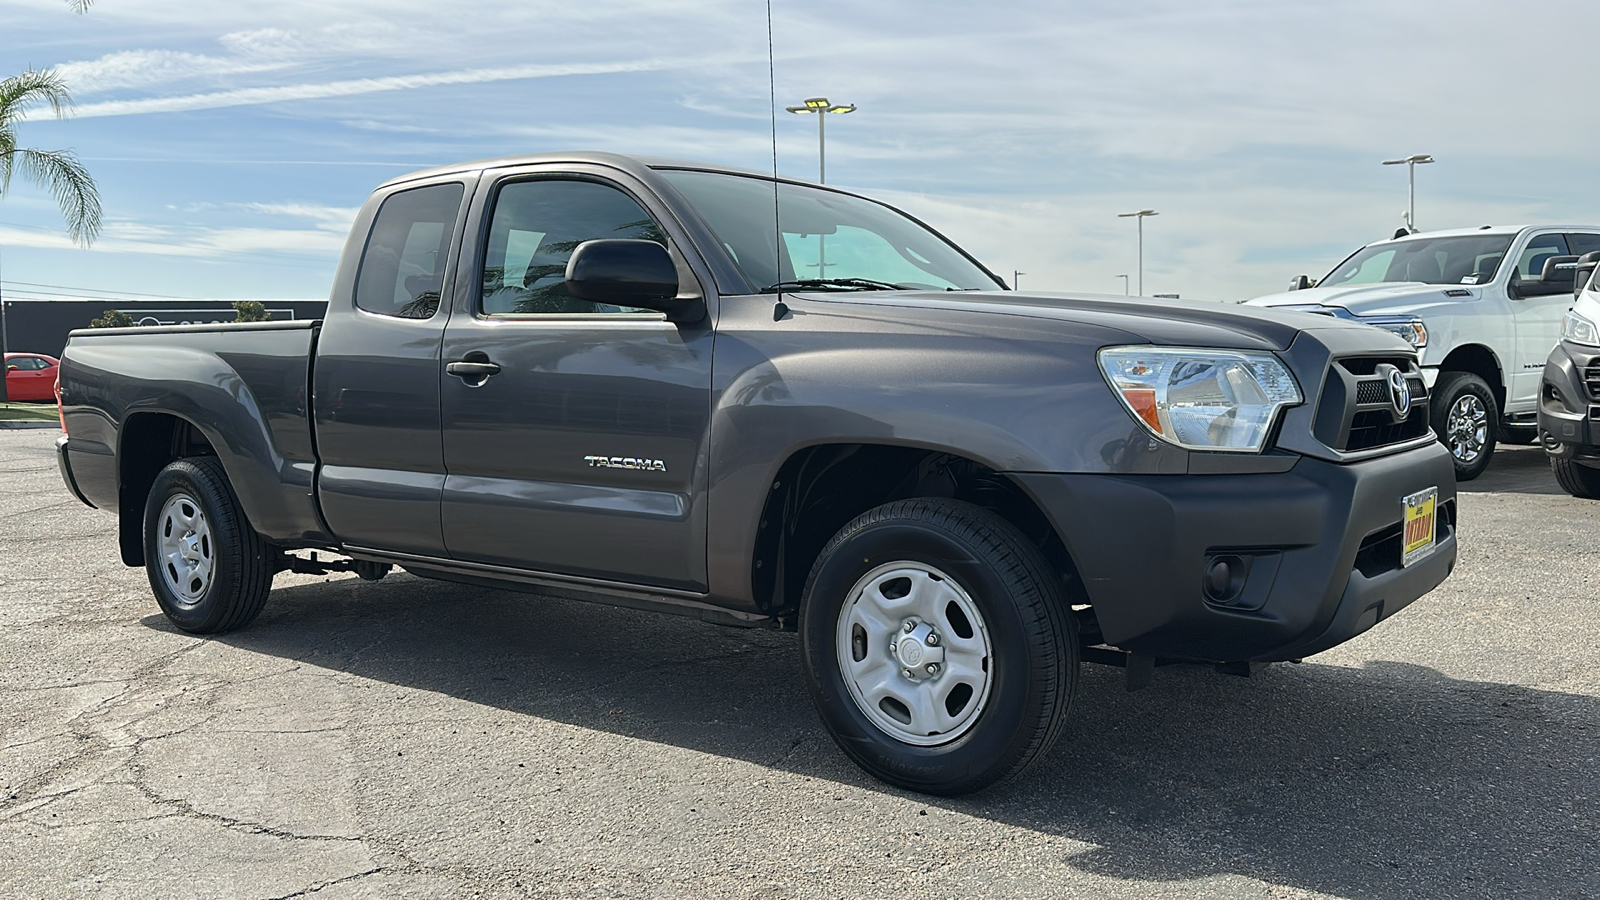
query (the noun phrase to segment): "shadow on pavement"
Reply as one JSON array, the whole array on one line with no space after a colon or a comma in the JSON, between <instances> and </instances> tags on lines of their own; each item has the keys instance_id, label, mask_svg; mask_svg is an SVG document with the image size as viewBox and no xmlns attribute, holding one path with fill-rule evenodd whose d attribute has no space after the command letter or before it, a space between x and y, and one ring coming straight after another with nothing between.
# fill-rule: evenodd
<instances>
[{"instance_id":1,"label":"shadow on pavement","mask_svg":"<svg viewBox=\"0 0 1600 900\"><path fill-rule=\"evenodd\" d=\"M1454 680L1426 667L1377 661L1358 669L1314 664L1273 666L1246 680L1195 667L1163 667L1148 690L1125 694L1118 670L1086 665L1072 723L1049 759L1018 783L965 799L927 801L968 814L1093 844L1068 862L1086 871L1135 880L1184 880L1225 872L1347 897L1600 897L1600 699L1507 685ZM221 639L237 647L545 719L691 749L894 794L856 769L833 746L809 707L793 634L727 629L679 618L428 581L400 575L375 585L346 580L281 589L252 629ZM165 620L153 615L145 624L166 630Z\"/></svg>"},{"instance_id":2,"label":"shadow on pavement","mask_svg":"<svg viewBox=\"0 0 1600 900\"><path fill-rule=\"evenodd\" d=\"M1551 470L1547 456L1541 447L1498 444L1486 473L1471 481L1460 483L1457 489L1462 493L1510 492L1567 496L1556 482Z\"/></svg>"}]
</instances>

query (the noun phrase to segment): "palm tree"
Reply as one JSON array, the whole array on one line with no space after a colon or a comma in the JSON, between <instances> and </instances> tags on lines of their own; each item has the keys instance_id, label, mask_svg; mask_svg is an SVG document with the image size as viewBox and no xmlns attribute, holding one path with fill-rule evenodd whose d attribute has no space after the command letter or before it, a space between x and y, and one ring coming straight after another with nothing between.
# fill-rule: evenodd
<instances>
[{"instance_id":1,"label":"palm tree","mask_svg":"<svg viewBox=\"0 0 1600 900\"><path fill-rule=\"evenodd\" d=\"M89 174L70 151L47 151L18 147L15 126L29 108L45 104L59 117L64 116L72 101L65 83L53 70L31 70L0 81L0 198L8 191L12 174L16 170L29 180L50 191L60 206L72 240L87 247L101 229L101 211L97 188Z\"/></svg>"}]
</instances>

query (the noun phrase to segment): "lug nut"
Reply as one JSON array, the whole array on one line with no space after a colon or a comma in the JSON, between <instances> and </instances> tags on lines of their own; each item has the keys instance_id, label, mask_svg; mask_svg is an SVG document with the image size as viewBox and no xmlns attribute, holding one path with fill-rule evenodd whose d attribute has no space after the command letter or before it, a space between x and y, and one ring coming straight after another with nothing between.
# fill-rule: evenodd
<instances>
[{"instance_id":1,"label":"lug nut","mask_svg":"<svg viewBox=\"0 0 1600 900\"><path fill-rule=\"evenodd\" d=\"M925 670L929 676L938 674L940 668L937 663L929 663L925 668Z\"/></svg>"},{"instance_id":2,"label":"lug nut","mask_svg":"<svg viewBox=\"0 0 1600 900\"><path fill-rule=\"evenodd\" d=\"M911 619L906 619L903 624L903 631L909 634L915 629L916 625L915 620Z\"/></svg>"},{"instance_id":3,"label":"lug nut","mask_svg":"<svg viewBox=\"0 0 1600 900\"><path fill-rule=\"evenodd\" d=\"M902 670L902 673L905 678L910 679L914 678L914 674L911 669L907 668Z\"/></svg>"},{"instance_id":4,"label":"lug nut","mask_svg":"<svg viewBox=\"0 0 1600 900\"><path fill-rule=\"evenodd\" d=\"M928 646L937 646L939 643L939 635L935 632L930 632L925 638L924 643Z\"/></svg>"}]
</instances>

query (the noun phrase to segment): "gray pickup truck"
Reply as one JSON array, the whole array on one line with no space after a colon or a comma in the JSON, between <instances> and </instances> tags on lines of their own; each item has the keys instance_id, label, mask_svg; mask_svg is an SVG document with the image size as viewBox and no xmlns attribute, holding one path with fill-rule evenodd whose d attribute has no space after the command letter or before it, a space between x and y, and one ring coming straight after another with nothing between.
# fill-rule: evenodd
<instances>
[{"instance_id":1,"label":"gray pickup truck","mask_svg":"<svg viewBox=\"0 0 1600 900\"><path fill-rule=\"evenodd\" d=\"M913 790L956 795L1015 776L1044 754L1062 729L1083 660L1124 664L1133 687L1160 661L1250 664L1302 658L1350 639L1442 583L1457 559L1454 466L1428 427L1426 389L1413 350L1398 337L1361 324L1273 309L1066 295L1020 295L939 234L889 206L838 190L710 165L590 153L507 158L424 171L383 184L357 215L323 321L74 331L62 362L60 472L82 502L119 514L122 561L145 568L160 608L182 630L208 634L244 626L260 612L276 572L346 570L374 580L396 565L418 576L676 612L728 624L797 628L812 701L842 750L875 776Z\"/></svg>"}]
</instances>

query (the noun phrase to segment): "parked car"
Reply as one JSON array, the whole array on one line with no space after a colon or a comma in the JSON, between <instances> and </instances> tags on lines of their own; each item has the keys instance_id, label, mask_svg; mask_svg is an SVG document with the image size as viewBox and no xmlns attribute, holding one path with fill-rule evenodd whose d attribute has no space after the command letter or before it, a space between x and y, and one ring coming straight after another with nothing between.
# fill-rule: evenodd
<instances>
[{"instance_id":1,"label":"parked car","mask_svg":"<svg viewBox=\"0 0 1600 900\"><path fill-rule=\"evenodd\" d=\"M1298 275L1289 292L1252 299L1250 304L1307 310L1369 323L1405 338L1418 352L1431 397L1433 427L1454 457L1457 480L1474 479L1487 468L1498 440L1532 444L1536 438L1539 382L1546 358L1557 341L1574 286L1572 265L1578 255L1600 250L1600 226L1542 225L1464 229L1413 234L1370 244L1355 252L1317 282Z\"/></svg>"},{"instance_id":2,"label":"parked car","mask_svg":"<svg viewBox=\"0 0 1600 900\"><path fill-rule=\"evenodd\" d=\"M1571 309L1563 316L1559 344L1550 352L1542 373L1538 422L1541 441L1548 454L1556 480L1571 496L1600 500L1600 286L1595 277L1600 274L1600 253L1589 253L1575 264L1580 284Z\"/></svg>"},{"instance_id":3,"label":"parked car","mask_svg":"<svg viewBox=\"0 0 1600 900\"><path fill-rule=\"evenodd\" d=\"M913 790L956 795L1012 777L1040 758L1063 730L1082 659L1121 664L1137 687L1160 659L1213 660L1237 670L1318 653L1370 628L1442 583L1457 558L1454 466L1429 430L1423 377L1411 346L1374 328L1294 312L1179 302L1019 294L945 238L896 209L844 191L715 166L597 154L550 154L459 165L409 175L381 186L357 215L323 321L73 331L64 355L58 456L65 483L85 502L117 513L122 561L146 568L158 605L179 629L208 634L245 626L262 610L275 572L346 570L375 579L395 565L422 577L579 597L739 625L798 629L810 696L841 749L876 777ZM347 560L305 559L306 548L346 555Z\"/></svg>"},{"instance_id":4,"label":"parked car","mask_svg":"<svg viewBox=\"0 0 1600 900\"><path fill-rule=\"evenodd\" d=\"M10 352L4 354L5 382L5 398L12 401L54 401L59 362L57 358L41 354Z\"/></svg>"}]
</instances>

